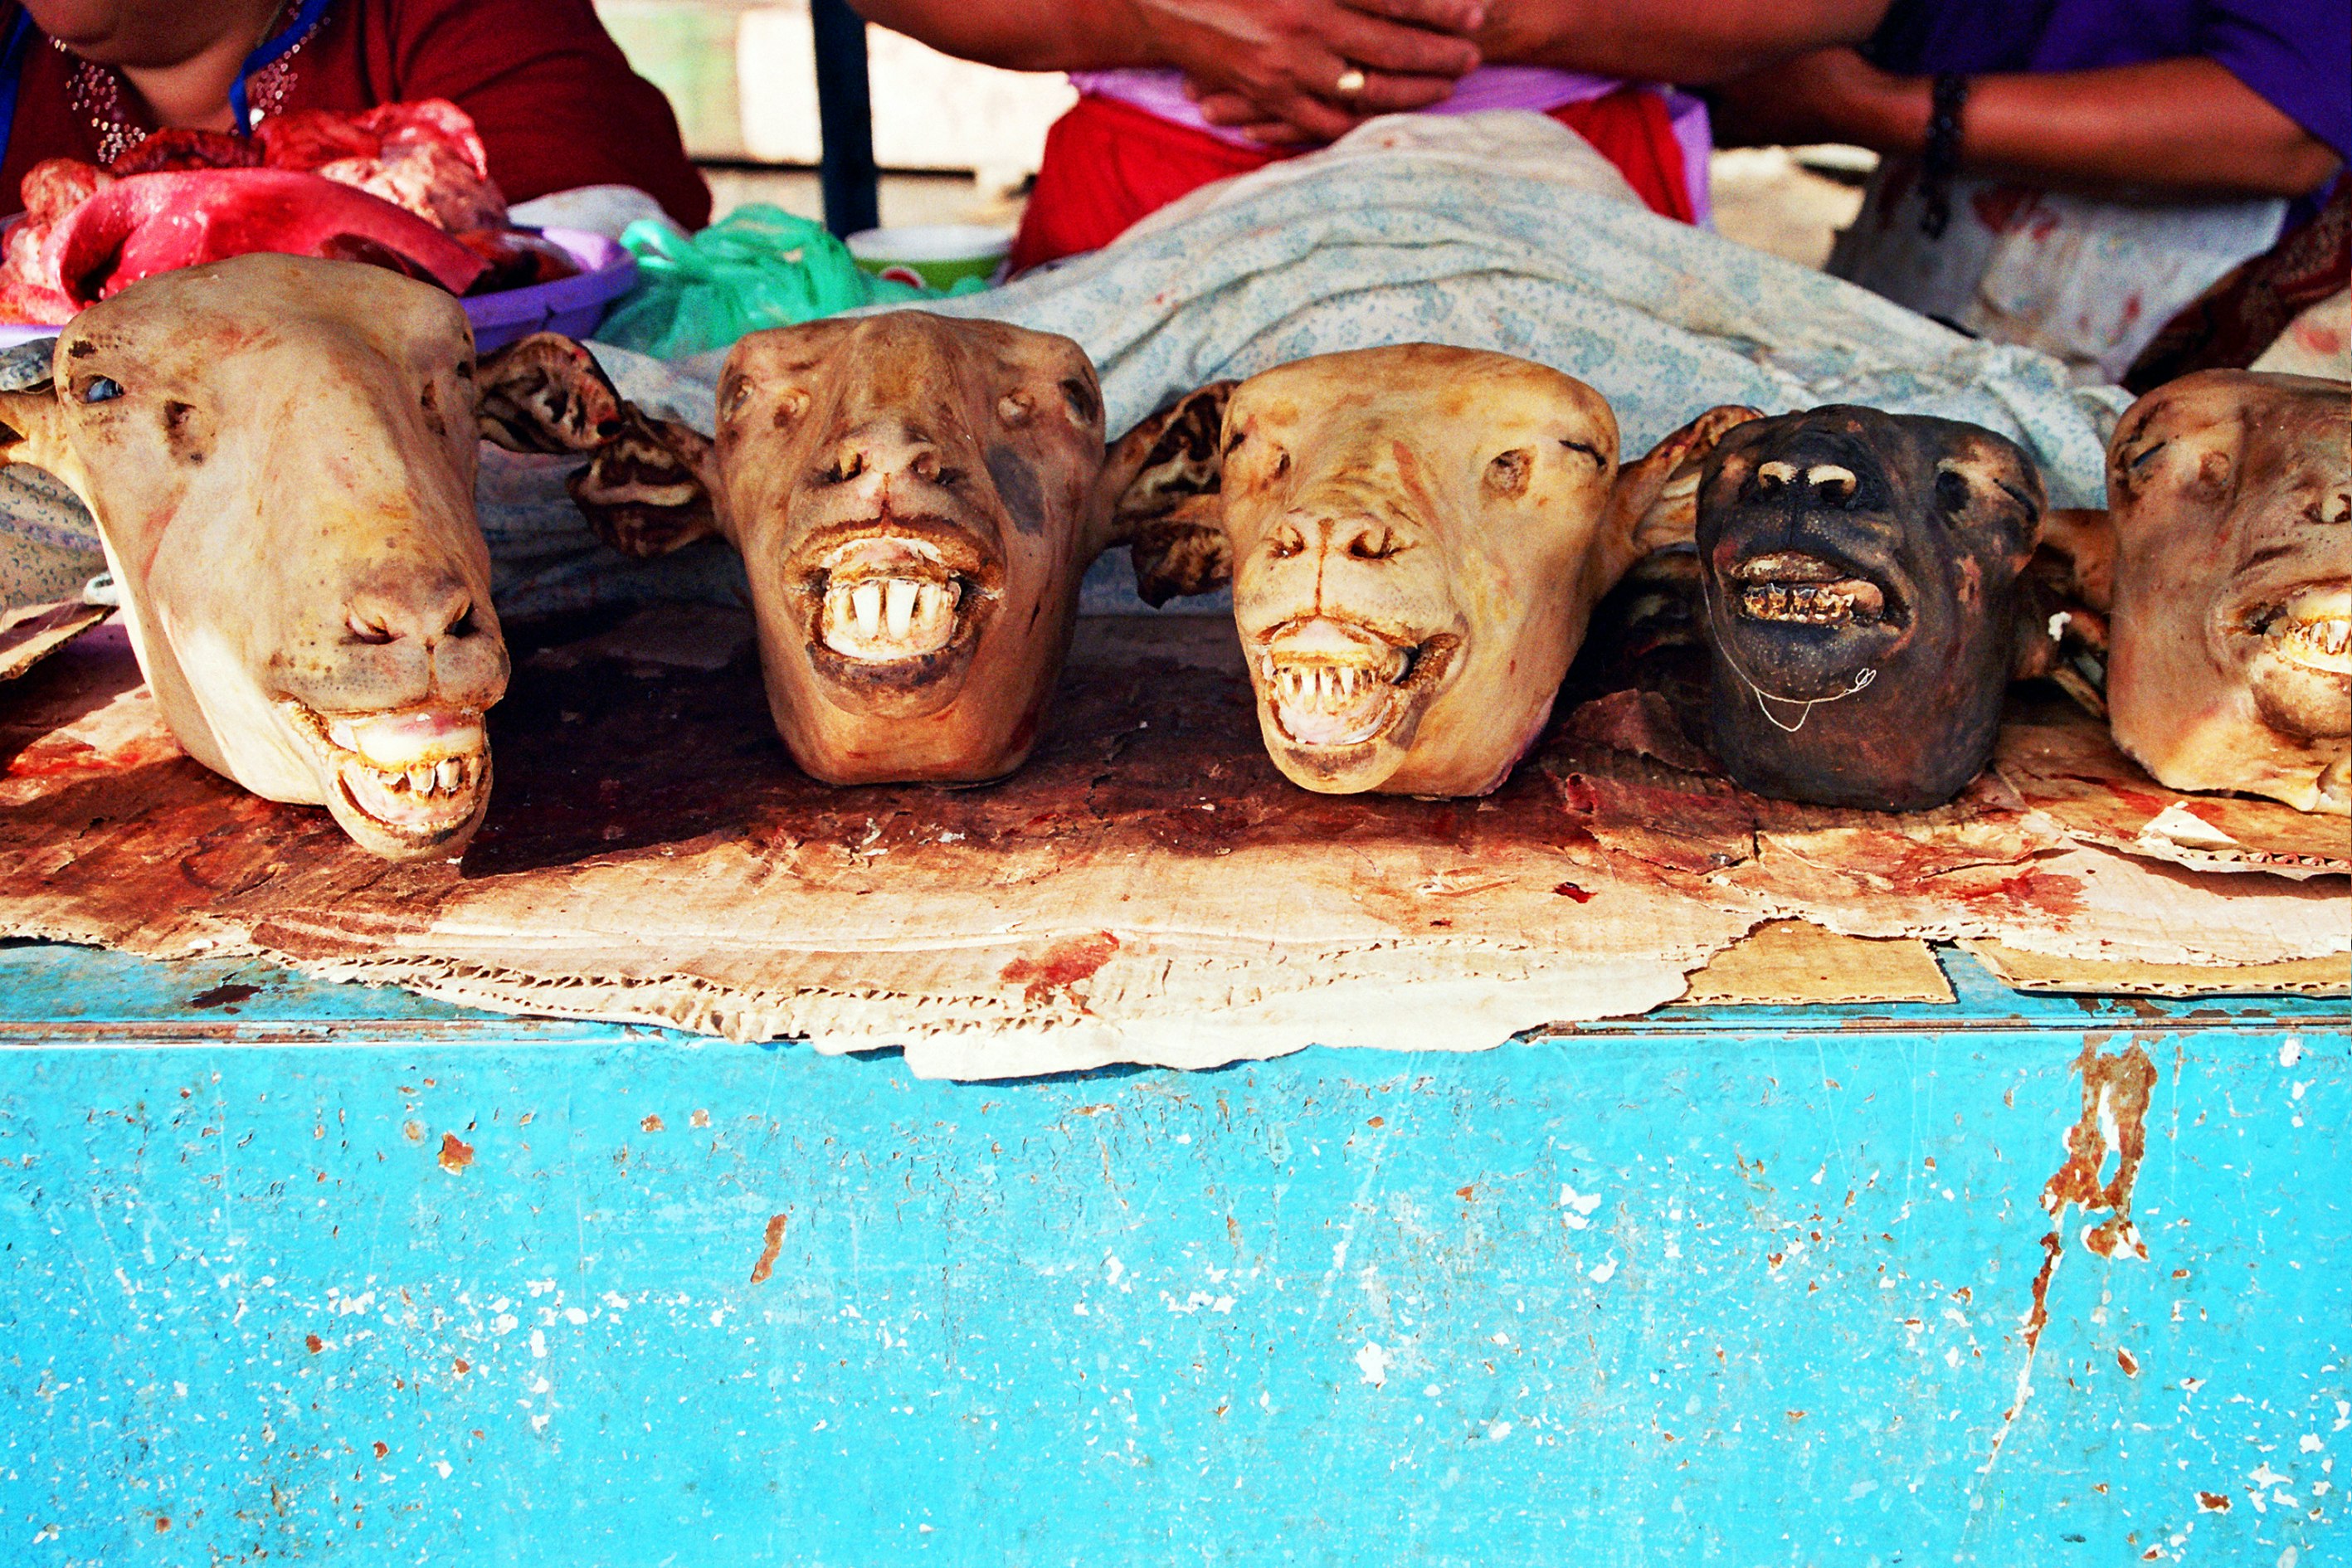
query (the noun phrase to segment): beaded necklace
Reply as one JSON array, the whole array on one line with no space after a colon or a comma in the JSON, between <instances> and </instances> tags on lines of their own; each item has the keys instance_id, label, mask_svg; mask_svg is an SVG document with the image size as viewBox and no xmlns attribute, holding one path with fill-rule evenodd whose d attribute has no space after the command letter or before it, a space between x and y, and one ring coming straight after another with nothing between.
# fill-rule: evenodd
<instances>
[{"instance_id":1,"label":"beaded necklace","mask_svg":"<svg viewBox=\"0 0 2352 1568\"><path fill-rule=\"evenodd\" d=\"M248 56L232 89L231 100L240 132L248 135L265 117L283 111L296 84L299 56L327 22L331 0L305 0L289 24ZM98 138L97 163L109 165L145 140L152 131L132 111L130 96L118 72L77 56L54 38L48 41L67 60L68 101L75 114L87 120Z\"/></svg>"}]
</instances>

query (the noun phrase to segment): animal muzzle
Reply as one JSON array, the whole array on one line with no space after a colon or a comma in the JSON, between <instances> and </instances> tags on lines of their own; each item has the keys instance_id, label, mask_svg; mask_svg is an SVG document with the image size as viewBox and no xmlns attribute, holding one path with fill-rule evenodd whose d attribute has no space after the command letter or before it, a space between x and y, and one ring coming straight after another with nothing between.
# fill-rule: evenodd
<instances>
[{"instance_id":1,"label":"animal muzzle","mask_svg":"<svg viewBox=\"0 0 2352 1568\"><path fill-rule=\"evenodd\" d=\"M349 595L341 621L313 645L297 674L280 681L276 702L325 776L330 809L361 846L387 858L403 858L460 847L486 810L492 773L484 715L504 694L509 671L506 651L494 615L460 576L428 574L400 585L382 577Z\"/></svg>"},{"instance_id":2,"label":"animal muzzle","mask_svg":"<svg viewBox=\"0 0 2352 1568\"><path fill-rule=\"evenodd\" d=\"M1256 639L1252 671L1260 695L1276 727L1290 742L1308 748L1353 748L1379 740L1418 714L1450 668L1462 639L1449 633L1422 637L1328 616L1317 616L1282 625Z\"/></svg>"}]
</instances>

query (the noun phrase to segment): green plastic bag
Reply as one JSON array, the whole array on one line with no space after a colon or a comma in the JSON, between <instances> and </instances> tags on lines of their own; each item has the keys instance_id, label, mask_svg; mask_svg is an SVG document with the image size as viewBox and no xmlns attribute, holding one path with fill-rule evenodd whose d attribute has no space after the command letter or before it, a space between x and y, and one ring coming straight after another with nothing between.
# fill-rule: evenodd
<instances>
[{"instance_id":1,"label":"green plastic bag","mask_svg":"<svg viewBox=\"0 0 2352 1568\"><path fill-rule=\"evenodd\" d=\"M943 292L877 278L860 269L843 245L820 224L767 205L752 205L688 238L661 220L640 220L624 231L620 243L637 258L637 280L594 333L598 340L661 358L676 359L726 347L754 331L805 321L870 305L904 303L980 291L986 284L971 279Z\"/></svg>"}]
</instances>

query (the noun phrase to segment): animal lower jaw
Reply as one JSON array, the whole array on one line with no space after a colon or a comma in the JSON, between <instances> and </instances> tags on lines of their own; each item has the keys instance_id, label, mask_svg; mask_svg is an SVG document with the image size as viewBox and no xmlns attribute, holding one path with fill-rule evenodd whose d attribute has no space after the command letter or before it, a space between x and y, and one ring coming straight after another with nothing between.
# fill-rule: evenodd
<instances>
[{"instance_id":1,"label":"animal lower jaw","mask_svg":"<svg viewBox=\"0 0 2352 1568\"><path fill-rule=\"evenodd\" d=\"M1886 592L1869 579L1852 574L1822 558L1802 553L1783 552L1748 557L1736 563L1728 574L1738 616L1748 620L1819 626L1875 626L1885 619L1886 609Z\"/></svg>"},{"instance_id":2,"label":"animal lower jaw","mask_svg":"<svg viewBox=\"0 0 2352 1568\"><path fill-rule=\"evenodd\" d=\"M488 746L479 713L425 710L389 714L325 716L290 699L285 705L331 773L341 803L365 824L404 847L430 848L469 826L481 814L490 782Z\"/></svg>"},{"instance_id":3,"label":"animal lower jaw","mask_svg":"<svg viewBox=\"0 0 2352 1568\"><path fill-rule=\"evenodd\" d=\"M1285 662L1270 652L1260 656L1259 684L1277 728L1291 741L1308 747L1352 747L1369 742L1392 728L1404 708L1401 683L1411 674L1414 650L1391 650L1393 657L1383 664L1314 660Z\"/></svg>"},{"instance_id":4,"label":"animal lower jaw","mask_svg":"<svg viewBox=\"0 0 2352 1568\"><path fill-rule=\"evenodd\" d=\"M1277 637L1258 650L1254 673L1261 700L1277 733L1307 757L1319 757L1338 766L1386 741L1409 736L1422 711L1449 674L1463 642L1457 635L1439 634L1418 643L1398 643L1355 626L1335 635L1331 623L1326 623L1297 637Z\"/></svg>"}]
</instances>

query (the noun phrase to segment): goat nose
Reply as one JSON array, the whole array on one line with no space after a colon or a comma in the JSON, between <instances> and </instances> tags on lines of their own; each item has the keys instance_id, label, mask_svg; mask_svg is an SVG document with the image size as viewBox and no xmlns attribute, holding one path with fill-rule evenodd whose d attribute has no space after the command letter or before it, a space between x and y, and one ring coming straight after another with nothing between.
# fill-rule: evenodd
<instances>
[{"instance_id":1,"label":"goat nose","mask_svg":"<svg viewBox=\"0 0 2352 1568\"><path fill-rule=\"evenodd\" d=\"M461 582L445 580L404 588L368 587L353 595L347 610L346 624L352 636L363 643L382 644L410 637L430 643L469 635L476 620L473 591Z\"/></svg>"},{"instance_id":2,"label":"goat nose","mask_svg":"<svg viewBox=\"0 0 2352 1568\"><path fill-rule=\"evenodd\" d=\"M1385 561L1402 552L1408 543L1401 531L1389 522L1368 515L1355 515L1334 520L1326 531L1326 552L1364 562Z\"/></svg>"},{"instance_id":3,"label":"goat nose","mask_svg":"<svg viewBox=\"0 0 2352 1568\"><path fill-rule=\"evenodd\" d=\"M1828 509L1843 508L1853 500L1858 490L1858 479L1853 469L1836 463L1818 463L1806 468L1802 477L1816 506Z\"/></svg>"},{"instance_id":4,"label":"goat nose","mask_svg":"<svg viewBox=\"0 0 2352 1568\"><path fill-rule=\"evenodd\" d=\"M937 444L925 431L892 422L885 425L867 425L850 429L832 443L829 458L819 466L817 479L820 484L845 484L870 475L887 477L908 472L928 483L939 483L942 466Z\"/></svg>"}]
</instances>

